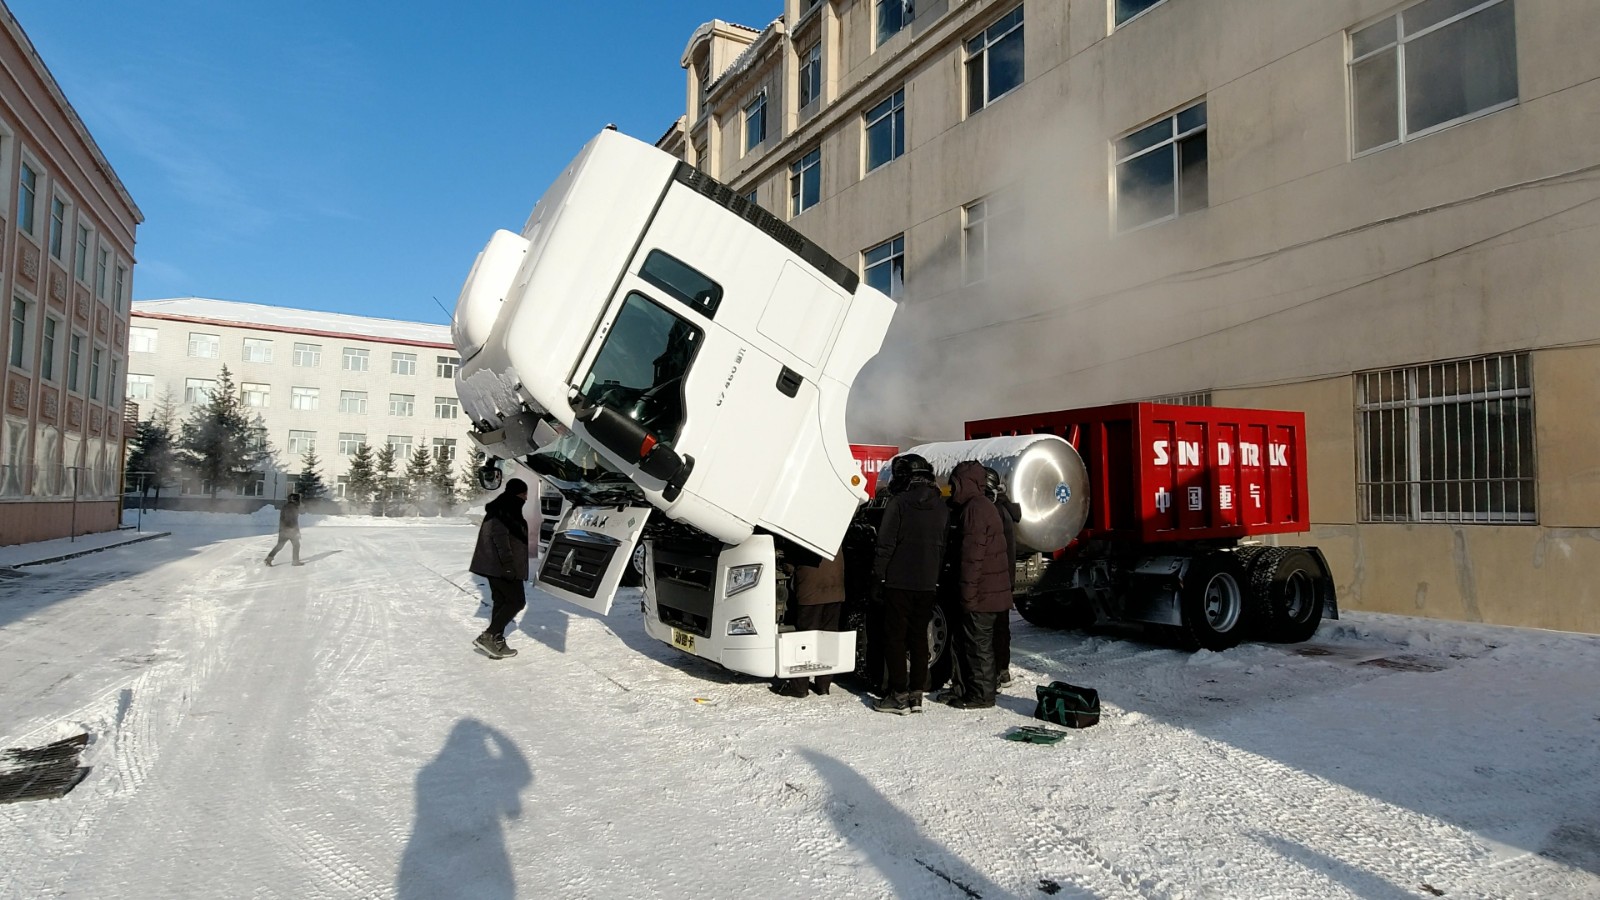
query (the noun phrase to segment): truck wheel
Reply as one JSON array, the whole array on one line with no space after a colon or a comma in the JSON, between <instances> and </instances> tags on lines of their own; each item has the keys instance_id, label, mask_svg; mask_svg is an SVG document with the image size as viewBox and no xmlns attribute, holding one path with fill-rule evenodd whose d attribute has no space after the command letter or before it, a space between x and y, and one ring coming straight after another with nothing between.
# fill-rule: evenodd
<instances>
[{"instance_id":1,"label":"truck wheel","mask_svg":"<svg viewBox=\"0 0 1600 900\"><path fill-rule=\"evenodd\" d=\"M1070 630L1087 628L1094 624L1096 617L1092 602L1080 591L1057 591L1046 594L1016 594L1013 598L1015 607L1022 618L1032 625L1058 630Z\"/></svg>"},{"instance_id":2,"label":"truck wheel","mask_svg":"<svg viewBox=\"0 0 1600 900\"><path fill-rule=\"evenodd\" d=\"M1204 649L1219 651L1236 646L1243 638L1248 617L1246 603L1247 590L1246 567L1231 553L1213 553L1193 560L1184 579L1180 598L1182 629L1188 641Z\"/></svg>"},{"instance_id":3,"label":"truck wheel","mask_svg":"<svg viewBox=\"0 0 1600 900\"><path fill-rule=\"evenodd\" d=\"M635 547L629 562L621 576L620 587L641 587L644 582L644 545L641 543Z\"/></svg>"},{"instance_id":4,"label":"truck wheel","mask_svg":"<svg viewBox=\"0 0 1600 900\"><path fill-rule=\"evenodd\" d=\"M1263 636L1268 640L1283 643L1298 643L1309 639L1319 627L1327 599L1332 589L1331 579L1317 553L1305 548L1270 548L1259 557L1251 573L1251 595Z\"/></svg>"},{"instance_id":5,"label":"truck wheel","mask_svg":"<svg viewBox=\"0 0 1600 900\"><path fill-rule=\"evenodd\" d=\"M929 691L936 690L943 686L950 678L955 652L955 642L952 630L952 619L941 605L935 604L929 622L928 630L929 644Z\"/></svg>"}]
</instances>

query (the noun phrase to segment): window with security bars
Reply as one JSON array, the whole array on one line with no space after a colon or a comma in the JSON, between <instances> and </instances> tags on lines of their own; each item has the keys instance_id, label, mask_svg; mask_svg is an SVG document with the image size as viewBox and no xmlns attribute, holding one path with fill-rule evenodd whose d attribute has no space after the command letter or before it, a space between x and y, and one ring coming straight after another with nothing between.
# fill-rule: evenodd
<instances>
[{"instance_id":1,"label":"window with security bars","mask_svg":"<svg viewBox=\"0 0 1600 900\"><path fill-rule=\"evenodd\" d=\"M1530 360L1527 354L1508 354L1357 374L1358 449L1360 453L1358 489L1362 522L1532 523L1537 522L1533 408Z\"/></svg>"},{"instance_id":2,"label":"window with security bars","mask_svg":"<svg viewBox=\"0 0 1600 900\"><path fill-rule=\"evenodd\" d=\"M1167 395L1153 398L1145 402L1168 405L1210 407L1214 405L1211 391L1200 391Z\"/></svg>"}]
</instances>

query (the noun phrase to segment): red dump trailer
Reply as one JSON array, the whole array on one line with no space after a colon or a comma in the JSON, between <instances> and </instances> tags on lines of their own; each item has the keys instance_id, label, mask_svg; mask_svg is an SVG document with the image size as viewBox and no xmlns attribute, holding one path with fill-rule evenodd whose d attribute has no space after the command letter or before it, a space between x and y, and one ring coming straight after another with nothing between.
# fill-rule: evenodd
<instances>
[{"instance_id":1,"label":"red dump trailer","mask_svg":"<svg viewBox=\"0 0 1600 900\"><path fill-rule=\"evenodd\" d=\"M1058 627L1085 625L1099 617L1177 627L1191 643L1209 649L1225 649L1250 636L1289 642L1308 639L1324 617L1337 619L1337 603L1327 560L1316 547L1269 546L1258 541L1264 536L1310 531L1304 414L1285 411L1127 403L967 422L967 439L1050 433L1066 439L1076 449L1087 469L1090 501L1087 524L1071 546L1052 557L1024 561L1019 571L1017 608L1029 622Z\"/></svg>"}]
</instances>

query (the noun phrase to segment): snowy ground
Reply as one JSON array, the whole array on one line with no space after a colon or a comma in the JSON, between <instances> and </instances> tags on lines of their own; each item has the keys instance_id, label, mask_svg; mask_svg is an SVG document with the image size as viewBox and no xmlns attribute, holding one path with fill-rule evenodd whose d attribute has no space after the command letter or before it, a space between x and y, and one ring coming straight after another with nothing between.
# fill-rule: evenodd
<instances>
[{"instance_id":1,"label":"snowy ground","mask_svg":"<svg viewBox=\"0 0 1600 900\"><path fill-rule=\"evenodd\" d=\"M78 722L92 734L89 777L65 799L0 806L0 897L775 897L991 897L1215 898L1600 897L1600 639L1354 614L1301 647L1248 646L1223 654L1186 654L1122 636L1060 634L1015 624L1018 679L995 711L965 713L934 706L919 718L875 715L852 693L790 701L645 638L635 603L603 621L535 594L508 661L491 662L467 647L482 625L478 591L464 571L474 531L463 523L305 529L305 568L261 566L272 522L243 517L183 524L179 516L156 524L173 535L0 579L0 747L36 746ZM1032 684L1057 677L1098 688L1109 705L1106 721L1055 746L1017 745L998 736L1032 712Z\"/></svg>"}]
</instances>

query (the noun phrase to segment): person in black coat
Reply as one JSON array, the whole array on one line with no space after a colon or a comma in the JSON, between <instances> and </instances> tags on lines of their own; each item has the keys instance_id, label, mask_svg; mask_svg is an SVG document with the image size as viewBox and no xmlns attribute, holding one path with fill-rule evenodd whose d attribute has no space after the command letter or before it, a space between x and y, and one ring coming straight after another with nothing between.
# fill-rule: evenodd
<instances>
[{"instance_id":1,"label":"person in black coat","mask_svg":"<svg viewBox=\"0 0 1600 900\"><path fill-rule=\"evenodd\" d=\"M910 454L894 459L890 486L905 486L887 502L879 529L873 577L883 596L885 660L888 682L883 696L874 705L874 710L904 715L922 710L922 694L927 688L929 657L927 630L934 605L948 522L948 509L936 484L932 466L922 457Z\"/></svg>"},{"instance_id":2,"label":"person in black coat","mask_svg":"<svg viewBox=\"0 0 1600 900\"><path fill-rule=\"evenodd\" d=\"M304 565L300 559L301 539L298 519L301 501L299 493L290 493L279 514L279 522L278 541L266 557L265 564L271 566L276 555L286 544L292 544L292 564L296 566Z\"/></svg>"},{"instance_id":3,"label":"person in black coat","mask_svg":"<svg viewBox=\"0 0 1600 900\"><path fill-rule=\"evenodd\" d=\"M1015 564L1017 555L1015 532L1016 524L1021 520L1021 506L1009 498L1004 481L996 470L985 466L986 482L985 493L995 504L999 512L1011 567L1011 585L1014 593L1015 585ZM1008 685L1012 679L1009 671L1011 654L1010 613L1006 612L996 619L994 633L995 666L998 685Z\"/></svg>"},{"instance_id":4,"label":"person in black coat","mask_svg":"<svg viewBox=\"0 0 1600 900\"><path fill-rule=\"evenodd\" d=\"M522 511L529 491L525 481L514 478L508 481L502 494L487 504L470 567L472 573L485 577L489 584L493 603L489 627L474 640L474 647L495 660L515 655L519 652L507 646L503 632L510 622L526 605L524 586L529 577L529 531Z\"/></svg>"}]
</instances>

